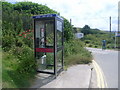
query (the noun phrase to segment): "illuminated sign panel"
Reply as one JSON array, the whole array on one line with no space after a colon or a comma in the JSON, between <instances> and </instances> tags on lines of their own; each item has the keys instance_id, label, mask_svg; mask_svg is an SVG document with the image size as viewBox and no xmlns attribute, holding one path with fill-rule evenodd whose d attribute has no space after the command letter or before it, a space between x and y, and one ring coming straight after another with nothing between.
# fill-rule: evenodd
<instances>
[{"instance_id":1,"label":"illuminated sign panel","mask_svg":"<svg viewBox=\"0 0 120 90\"><path fill-rule=\"evenodd\" d=\"M57 22L57 30L61 31L62 33L62 22L58 21Z\"/></svg>"}]
</instances>

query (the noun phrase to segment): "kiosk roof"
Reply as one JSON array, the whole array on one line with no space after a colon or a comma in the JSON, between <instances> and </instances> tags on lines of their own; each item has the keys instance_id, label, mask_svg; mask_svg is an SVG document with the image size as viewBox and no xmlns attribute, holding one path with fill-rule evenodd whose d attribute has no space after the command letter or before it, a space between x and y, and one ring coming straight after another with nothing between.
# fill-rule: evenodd
<instances>
[{"instance_id":1,"label":"kiosk roof","mask_svg":"<svg viewBox=\"0 0 120 90\"><path fill-rule=\"evenodd\" d=\"M46 14L42 15L39 15L31 17L35 19L41 18L54 17L56 17L62 20L63 20L63 18L56 14Z\"/></svg>"}]
</instances>

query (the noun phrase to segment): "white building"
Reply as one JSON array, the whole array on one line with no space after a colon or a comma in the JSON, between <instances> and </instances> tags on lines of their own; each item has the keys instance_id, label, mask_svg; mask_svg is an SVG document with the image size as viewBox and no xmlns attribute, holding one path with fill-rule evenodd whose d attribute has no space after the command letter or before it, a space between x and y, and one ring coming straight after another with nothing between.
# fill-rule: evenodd
<instances>
[{"instance_id":1,"label":"white building","mask_svg":"<svg viewBox=\"0 0 120 90\"><path fill-rule=\"evenodd\" d=\"M75 33L75 37L79 39L84 37L84 34L82 33Z\"/></svg>"}]
</instances>

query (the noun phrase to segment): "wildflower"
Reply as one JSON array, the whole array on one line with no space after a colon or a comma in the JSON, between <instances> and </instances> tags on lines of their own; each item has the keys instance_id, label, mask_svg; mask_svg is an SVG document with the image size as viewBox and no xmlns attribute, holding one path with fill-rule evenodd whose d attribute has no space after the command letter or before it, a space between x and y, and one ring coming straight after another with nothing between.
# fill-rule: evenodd
<instances>
[{"instance_id":1,"label":"wildflower","mask_svg":"<svg viewBox=\"0 0 120 90\"><path fill-rule=\"evenodd\" d=\"M26 38L26 36L23 37Z\"/></svg>"},{"instance_id":2,"label":"wildflower","mask_svg":"<svg viewBox=\"0 0 120 90\"><path fill-rule=\"evenodd\" d=\"M19 36L22 36L20 33Z\"/></svg>"},{"instance_id":3,"label":"wildflower","mask_svg":"<svg viewBox=\"0 0 120 90\"><path fill-rule=\"evenodd\" d=\"M24 32L22 32L22 34L27 34Z\"/></svg>"},{"instance_id":4,"label":"wildflower","mask_svg":"<svg viewBox=\"0 0 120 90\"><path fill-rule=\"evenodd\" d=\"M30 33L25 33L28 34Z\"/></svg>"}]
</instances>

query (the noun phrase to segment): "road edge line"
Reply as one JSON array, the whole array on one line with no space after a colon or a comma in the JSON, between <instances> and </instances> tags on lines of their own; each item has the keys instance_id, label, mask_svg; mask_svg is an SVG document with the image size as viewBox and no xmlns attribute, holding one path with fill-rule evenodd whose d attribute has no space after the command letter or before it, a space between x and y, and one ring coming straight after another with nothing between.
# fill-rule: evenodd
<instances>
[{"instance_id":1,"label":"road edge line","mask_svg":"<svg viewBox=\"0 0 120 90\"><path fill-rule=\"evenodd\" d=\"M99 88L107 88L107 84L105 78L105 77L100 67L94 59L93 61L93 65L96 72L97 78L97 84Z\"/></svg>"}]
</instances>

